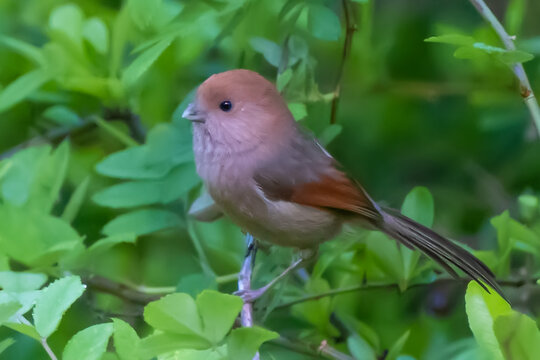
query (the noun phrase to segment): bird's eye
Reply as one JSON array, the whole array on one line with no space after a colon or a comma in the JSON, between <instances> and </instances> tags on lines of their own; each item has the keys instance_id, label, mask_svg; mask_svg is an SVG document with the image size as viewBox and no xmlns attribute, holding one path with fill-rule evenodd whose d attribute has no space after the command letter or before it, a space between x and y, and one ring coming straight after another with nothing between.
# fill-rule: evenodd
<instances>
[{"instance_id":1,"label":"bird's eye","mask_svg":"<svg viewBox=\"0 0 540 360\"><path fill-rule=\"evenodd\" d=\"M221 102L219 106L222 111L227 112L231 110L232 109L232 105L231 101L227 100Z\"/></svg>"}]
</instances>

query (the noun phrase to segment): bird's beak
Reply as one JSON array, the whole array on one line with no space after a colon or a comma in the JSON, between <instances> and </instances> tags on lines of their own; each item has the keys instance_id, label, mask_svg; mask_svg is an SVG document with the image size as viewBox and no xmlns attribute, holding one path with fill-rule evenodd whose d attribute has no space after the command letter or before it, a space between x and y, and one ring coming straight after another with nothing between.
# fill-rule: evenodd
<instances>
[{"instance_id":1,"label":"bird's beak","mask_svg":"<svg viewBox=\"0 0 540 360\"><path fill-rule=\"evenodd\" d=\"M195 103L190 103L183 113L182 117L189 120L193 122L199 122L204 123L205 121L204 113L197 109Z\"/></svg>"}]
</instances>

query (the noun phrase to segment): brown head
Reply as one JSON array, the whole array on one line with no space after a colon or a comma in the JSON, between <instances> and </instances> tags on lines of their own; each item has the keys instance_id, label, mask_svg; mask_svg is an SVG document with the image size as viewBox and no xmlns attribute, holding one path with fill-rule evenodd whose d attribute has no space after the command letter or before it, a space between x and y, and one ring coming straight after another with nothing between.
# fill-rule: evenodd
<instances>
[{"instance_id":1,"label":"brown head","mask_svg":"<svg viewBox=\"0 0 540 360\"><path fill-rule=\"evenodd\" d=\"M249 70L237 69L213 75L199 86L194 102L188 106L182 116L194 122L194 132L203 130L214 140L219 143L232 148L223 150L230 152L240 151L250 148L254 145L265 141L268 136L276 136L283 130L294 124L294 120L285 102L273 84L257 73Z\"/></svg>"}]
</instances>

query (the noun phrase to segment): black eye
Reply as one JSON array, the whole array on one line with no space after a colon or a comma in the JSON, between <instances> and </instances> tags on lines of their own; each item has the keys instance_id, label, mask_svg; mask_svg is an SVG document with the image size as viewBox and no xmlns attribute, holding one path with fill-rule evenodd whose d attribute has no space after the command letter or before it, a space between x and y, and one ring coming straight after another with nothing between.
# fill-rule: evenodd
<instances>
[{"instance_id":1,"label":"black eye","mask_svg":"<svg viewBox=\"0 0 540 360\"><path fill-rule=\"evenodd\" d=\"M231 110L232 109L232 105L231 101L227 100L221 102L219 106L222 111L227 112Z\"/></svg>"}]
</instances>

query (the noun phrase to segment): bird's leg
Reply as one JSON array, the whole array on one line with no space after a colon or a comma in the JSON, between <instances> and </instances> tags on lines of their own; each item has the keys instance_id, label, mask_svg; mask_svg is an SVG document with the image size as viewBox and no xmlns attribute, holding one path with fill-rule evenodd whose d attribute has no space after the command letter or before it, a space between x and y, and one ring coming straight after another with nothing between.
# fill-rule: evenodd
<instances>
[{"instance_id":1,"label":"bird's leg","mask_svg":"<svg viewBox=\"0 0 540 360\"><path fill-rule=\"evenodd\" d=\"M291 272L297 269L304 263L309 261L315 256L316 252L310 249L300 251L300 257L296 260L279 275L272 280L267 284L259 289L247 290L240 290L234 293L236 295L241 297L244 302L252 302L259 298L271 288L278 282L284 278Z\"/></svg>"}]
</instances>

